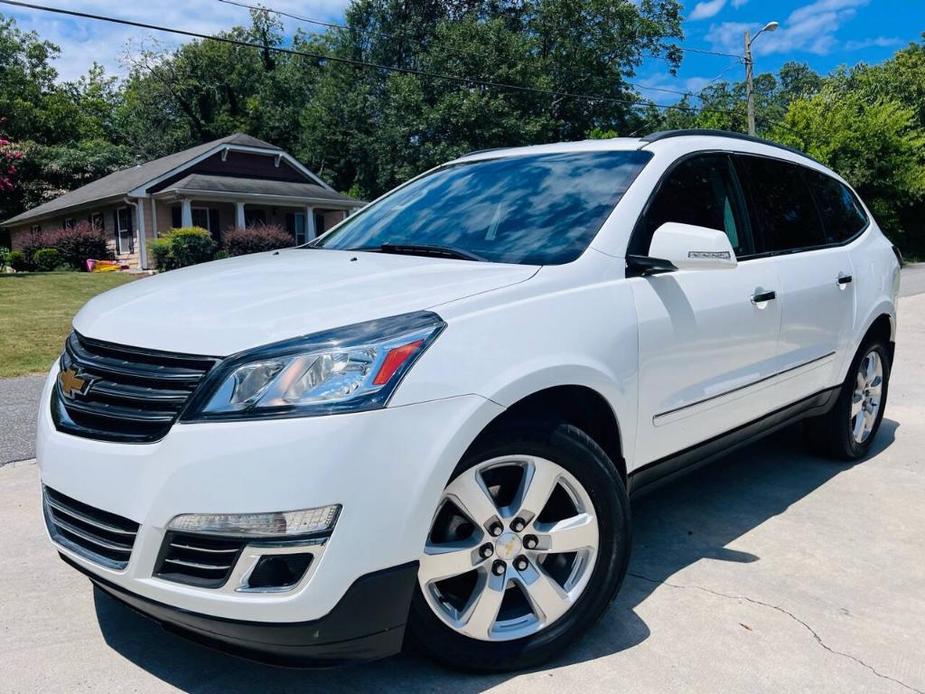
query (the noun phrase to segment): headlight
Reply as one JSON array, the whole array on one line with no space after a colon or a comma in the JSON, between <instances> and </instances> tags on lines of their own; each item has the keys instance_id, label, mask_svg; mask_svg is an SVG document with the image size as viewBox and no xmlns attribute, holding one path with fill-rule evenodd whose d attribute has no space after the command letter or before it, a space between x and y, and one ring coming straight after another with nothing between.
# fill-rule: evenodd
<instances>
[{"instance_id":1,"label":"headlight","mask_svg":"<svg viewBox=\"0 0 925 694\"><path fill-rule=\"evenodd\" d=\"M324 507L294 511L265 513L229 514L185 514L174 517L168 524L168 530L208 534L249 536L259 538L285 538L328 531L333 527L341 508L339 504Z\"/></svg>"},{"instance_id":2,"label":"headlight","mask_svg":"<svg viewBox=\"0 0 925 694\"><path fill-rule=\"evenodd\" d=\"M405 373L446 325L436 314L423 311L363 323L275 344L229 357L210 374L195 395L183 417L184 421L277 417L307 416L383 408Z\"/></svg>"}]
</instances>

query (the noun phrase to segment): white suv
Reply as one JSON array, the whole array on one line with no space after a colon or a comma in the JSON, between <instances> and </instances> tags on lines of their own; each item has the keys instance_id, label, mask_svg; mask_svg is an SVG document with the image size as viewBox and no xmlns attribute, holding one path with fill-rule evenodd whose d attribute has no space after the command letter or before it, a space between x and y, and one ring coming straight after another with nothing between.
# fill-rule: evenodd
<instances>
[{"instance_id":1,"label":"white suv","mask_svg":"<svg viewBox=\"0 0 925 694\"><path fill-rule=\"evenodd\" d=\"M37 442L48 534L63 558L114 597L182 632L224 648L274 662L329 664L382 657L400 651L407 629L433 657L455 666L494 671L539 664L588 630L618 591L630 557L630 496L799 419L816 450L843 461L864 457L883 417L893 351L900 258L844 180L800 153L750 138L709 131L677 131L657 135L477 152L412 179L307 246L200 265L136 282L93 299L77 316L65 350L47 378Z\"/></svg>"}]
</instances>

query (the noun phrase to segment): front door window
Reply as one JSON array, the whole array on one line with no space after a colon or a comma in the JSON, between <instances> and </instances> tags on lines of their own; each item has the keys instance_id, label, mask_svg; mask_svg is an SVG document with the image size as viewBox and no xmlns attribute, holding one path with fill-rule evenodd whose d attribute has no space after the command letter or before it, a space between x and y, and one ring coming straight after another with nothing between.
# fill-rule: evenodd
<instances>
[{"instance_id":1,"label":"front door window","mask_svg":"<svg viewBox=\"0 0 925 694\"><path fill-rule=\"evenodd\" d=\"M117 246L119 254L128 254L134 252L134 241L132 217L131 210L127 207L118 208L116 215L117 219Z\"/></svg>"},{"instance_id":2,"label":"front door window","mask_svg":"<svg viewBox=\"0 0 925 694\"><path fill-rule=\"evenodd\" d=\"M210 217L208 208L193 207L191 211L192 215L192 225L206 230L212 232L210 225Z\"/></svg>"}]
</instances>

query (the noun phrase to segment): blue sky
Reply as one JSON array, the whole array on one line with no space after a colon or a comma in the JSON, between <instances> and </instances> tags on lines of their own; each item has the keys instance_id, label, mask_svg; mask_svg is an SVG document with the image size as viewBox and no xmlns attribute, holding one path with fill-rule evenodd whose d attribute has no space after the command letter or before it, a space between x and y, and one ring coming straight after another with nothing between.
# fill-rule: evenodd
<instances>
[{"instance_id":1,"label":"blue sky","mask_svg":"<svg viewBox=\"0 0 925 694\"><path fill-rule=\"evenodd\" d=\"M685 0L684 45L705 50L742 54L742 32L757 29L773 19L781 23L778 31L760 36L754 47L757 72L777 70L787 60L805 61L822 73L840 65L882 61L908 42L919 39L925 28L925 0ZM134 55L144 46L175 46L179 39L162 34L87 20L68 18L0 5L0 12L14 16L24 29L32 29L61 46L62 54L56 65L63 79L76 79L96 60L114 74L124 74ZM248 10L215 0L153 0L122 2L111 0L44 0L48 5L211 33L248 20ZM650 87L641 93L660 103L673 103L679 96L654 89L696 90L715 78L741 79L744 73L741 62L731 58L687 52L677 78L666 73L664 60L648 59L633 82ZM318 19L339 21L349 0L262 0L270 7ZM294 32L299 26L310 31L318 28L286 19L286 32Z\"/></svg>"},{"instance_id":2,"label":"blue sky","mask_svg":"<svg viewBox=\"0 0 925 694\"><path fill-rule=\"evenodd\" d=\"M685 0L684 45L701 49L741 55L743 51L743 34L747 29L754 33L770 21L778 21L781 27L775 32L762 34L753 45L756 72L775 71L789 59L804 62L823 74L838 66L880 62L911 41L918 40L925 29L925 0ZM664 65L652 60L642 68L636 82L654 87L695 91L716 78L738 80L744 78L744 65L732 58L687 52L677 77L667 75ZM672 103L678 96L650 89L641 91L645 96L661 103Z\"/></svg>"}]
</instances>

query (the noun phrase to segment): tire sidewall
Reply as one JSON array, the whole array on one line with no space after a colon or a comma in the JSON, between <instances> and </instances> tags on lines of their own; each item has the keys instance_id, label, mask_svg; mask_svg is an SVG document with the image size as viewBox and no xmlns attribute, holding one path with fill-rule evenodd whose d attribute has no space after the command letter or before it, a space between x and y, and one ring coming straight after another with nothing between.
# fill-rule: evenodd
<instances>
[{"instance_id":1,"label":"tire sidewall","mask_svg":"<svg viewBox=\"0 0 925 694\"><path fill-rule=\"evenodd\" d=\"M843 386L843 390L836 406L837 434L841 441L841 446L847 459L855 460L863 458L869 451L877 434L885 412L887 401L891 369L891 360L887 345L881 340L867 340L859 349L852 363ZM876 351L880 357L883 371L880 404L870 435L863 443L857 443L854 439L850 424L850 414L852 399L859 368L863 360L871 351Z\"/></svg>"},{"instance_id":2,"label":"tire sidewall","mask_svg":"<svg viewBox=\"0 0 925 694\"><path fill-rule=\"evenodd\" d=\"M586 632L601 615L619 588L625 575L630 552L630 527L629 504L624 485L607 455L589 438L576 428L561 422L542 424L524 422L511 424L484 436L471 447L457 466L448 483L464 471L493 458L516 455L534 455L554 462L575 476L589 494L598 521L599 545L594 567L587 586L568 612L549 626L529 636L509 641L482 641L460 634L445 624L433 611L423 595L419 583L415 588L409 621L410 631L420 647L446 664L471 670L496 671L527 667L540 663Z\"/></svg>"}]
</instances>

